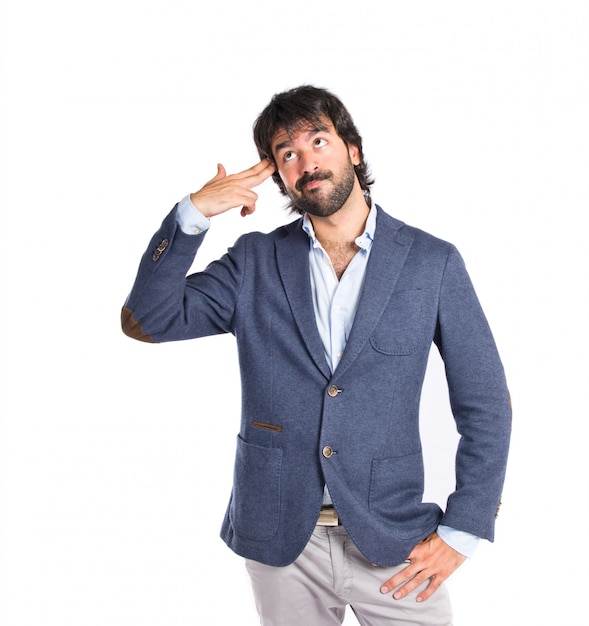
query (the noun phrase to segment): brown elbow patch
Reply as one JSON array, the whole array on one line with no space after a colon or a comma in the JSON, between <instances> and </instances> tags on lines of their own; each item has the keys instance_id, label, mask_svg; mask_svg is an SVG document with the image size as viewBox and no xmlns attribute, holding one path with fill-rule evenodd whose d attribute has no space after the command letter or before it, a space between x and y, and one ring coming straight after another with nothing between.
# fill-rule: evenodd
<instances>
[{"instance_id":1,"label":"brown elbow patch","mask_svg":"<svg viewBox=\"0 0 589 626\"><path fill-rule=\"evenodd\" d=\"M121 324L123 332L130 337L137 340L150 343L154 343L153 339L148 335L145 334L142 329L141 323L136 320L135 319L131 310L124 306L121 313Z\"/></svg>"}]
</instances>

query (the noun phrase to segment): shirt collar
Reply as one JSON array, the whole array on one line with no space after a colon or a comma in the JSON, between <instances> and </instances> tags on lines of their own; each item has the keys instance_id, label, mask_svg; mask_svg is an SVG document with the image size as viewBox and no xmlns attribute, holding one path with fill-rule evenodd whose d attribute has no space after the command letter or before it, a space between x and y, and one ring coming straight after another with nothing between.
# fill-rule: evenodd
<instances>
[{"instance_id":1,"label":"shirt collar","mask_svg":"<svg viewBox=\"0 0 589 626\"><path fill-rule=\"evenodd\" d=\"M365 250L371 249L370 248L374 239L376 225L376 204L371 201L371 206L365 225L364 231L355 241L358 246ZM316 238L312 222L307 213L303 215L302 227L308 236L314 248L321 245Z\"/></svg>"}]
</instances>

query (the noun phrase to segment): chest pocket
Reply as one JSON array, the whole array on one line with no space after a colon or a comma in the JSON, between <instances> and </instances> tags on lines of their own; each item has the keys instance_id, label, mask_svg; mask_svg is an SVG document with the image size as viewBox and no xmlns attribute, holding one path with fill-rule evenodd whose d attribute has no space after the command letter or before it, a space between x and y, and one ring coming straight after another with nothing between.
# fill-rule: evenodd
<instances>
[{"instance_id":1,"label":"chest pocket","mask_svg":"<svg viewBox=\"0 0 589 626\"><path fill-rule=\"evenodd\" d=\"M370 340L372 347L377 351L386 355L409 355L415 352L423 342L424 335L423 298L421 289L399 291L393 294Z\"/></svg>"}]
</instances>

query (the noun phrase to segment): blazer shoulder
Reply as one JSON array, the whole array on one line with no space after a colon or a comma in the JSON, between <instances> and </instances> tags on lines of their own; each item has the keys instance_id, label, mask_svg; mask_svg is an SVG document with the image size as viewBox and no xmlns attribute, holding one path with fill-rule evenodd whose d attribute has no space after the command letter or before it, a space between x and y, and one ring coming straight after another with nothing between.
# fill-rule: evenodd
<instances>
[{"instance_id":1,"label":"blazer shoulder","mask_svg":"<svg viewBox=\"0 0 589 626\"><path fill-rule=\"evenodd\" d=\"M377 228L381 227L386 231L391 232L397 237L432 250L439 250L448 253L456 250L454 244L417 227L410 225L392 216L377 205Z\"/></svg>"},{"instance_id":2,"label":"blazer shoulder","mask_svg":"<svg viewBox=\"0 0 589 626\"><path fill-rule=\"evenodd\" d=\"M248 232L241 235L237 239L236 244L247 243L257 245L271 244L293 235L302 234L305 238L306 236L302 228L302 218L298 218L291 222L277 227L273 230L269 232L255 231Z\"/></svg>"},{"instance_id":3,"label":"blazer shoulder","mask_svg":"<svg viewBox=\"0 0 589 626\"><path fill-rule=\"evenodd\" d=\"M243 256L243 258L256 259L269 258L275 255L277 250L285 249L294 253L294 251L307 249L308 243L308 238L301 226L301 219L298 219L293 222L280 226L269 232L257 231L253 231L241 234L227 251L230 256Z\"/></svg>"}]
</instances>

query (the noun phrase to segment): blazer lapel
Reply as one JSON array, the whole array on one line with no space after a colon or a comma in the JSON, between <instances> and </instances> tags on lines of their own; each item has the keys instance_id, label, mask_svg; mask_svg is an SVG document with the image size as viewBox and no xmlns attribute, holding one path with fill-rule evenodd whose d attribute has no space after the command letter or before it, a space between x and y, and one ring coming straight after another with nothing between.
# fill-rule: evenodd
<instances>
[{"instance_id":1,"label":"blazer lapel","mask_svg":"<svg viewBox=\"0 0 589 626\"><path fill-rule=\"evenodd\" d=\"M288 301L304 342L314 362L327 379L331 378L331 372L325 356L325 352L316 323L311 291L309 261L309 240L307 234L303 231L300 219L287 226L288 235L276 243L277 263L280 276Z\"/></svg>"},{"instance_id":2,"label":"blazer lapel","mask_svg":"<svg viewBox=\"0 0 589 626\"><path fill-rule=\"evenodd\" d=\"M360 299L354 321L342 358L335 372L336 376L345 371L362 350L380 318L396 284L412 244L413 238L399 232L403 223L386 214L381 208L377 206L378 211L375 236L367 266Z\"/></svg>"}]
</instances>

